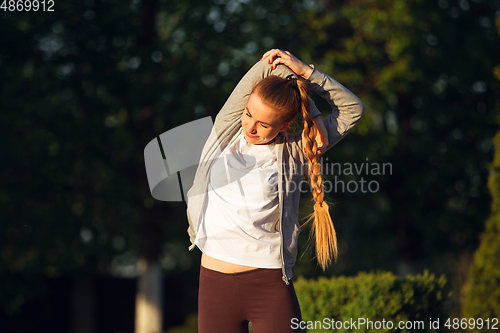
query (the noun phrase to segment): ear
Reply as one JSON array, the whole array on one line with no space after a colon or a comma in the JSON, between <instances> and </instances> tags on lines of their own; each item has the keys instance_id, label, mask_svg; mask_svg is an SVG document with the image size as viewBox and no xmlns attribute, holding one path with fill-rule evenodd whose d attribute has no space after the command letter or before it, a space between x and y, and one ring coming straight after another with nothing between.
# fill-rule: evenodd
<instances>
[{"instance_id":1,"label":"ear","mask_svg":"<svg viewBox=\"0 0 500 333\"><path fill-rule=\"evenodd\" d=\"M290 121L289 123L287 123L284 125L283 126L280 130L280 131L284 131L288 128L291 123Z\"/></svg>"}]
</instances>

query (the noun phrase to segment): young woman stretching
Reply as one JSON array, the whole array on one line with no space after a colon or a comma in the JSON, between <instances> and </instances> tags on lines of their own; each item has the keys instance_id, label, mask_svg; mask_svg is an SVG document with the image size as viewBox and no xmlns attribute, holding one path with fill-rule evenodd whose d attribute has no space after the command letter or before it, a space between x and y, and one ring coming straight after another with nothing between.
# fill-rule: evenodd
<instances>
[{"instance_id":1,"label":"young woman stretching","mask_svg":"<svg viewBox=\"0 0 500 333\"><path fill-rule=\"evenodd\" d=\"M202 252L200 272L198 312L198 328L200 333L214 332L221 333L248 332L248 321L252 322L254 333L269 333L293 332L292 319L301 320L300 309L291 279L297 253L297 244L300 225L298 219L300 193L305 171L311 184L314 207L312 231L314 235L317 260L324 270L337 255L336 235L323 194L319 155L329 149L347 134L363 114L365 106L361 100L338 82L311 66L306 65L287 51L274 49L265 53L259 62L247 72L216 117L213 129L204 147L193 185L187 194L190 243L190 251L197 245ZM314 90L332 106L333 111L324 121L319 117L320 113L308 96L309 89ZM303 131L291 135L285 131L298 114L303 118Z\"/></svg>"}]
</instances>

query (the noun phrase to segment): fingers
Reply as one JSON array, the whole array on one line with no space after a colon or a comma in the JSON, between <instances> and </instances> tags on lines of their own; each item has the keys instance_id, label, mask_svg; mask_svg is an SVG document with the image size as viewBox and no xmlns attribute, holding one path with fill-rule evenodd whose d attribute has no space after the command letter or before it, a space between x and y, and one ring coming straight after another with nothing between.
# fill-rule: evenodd
<instances>
[{"instance_id":1,"label":"fingers","mask_svg":"<svg viewBox=\"0 0 500 333\"><path fill-rule=\"evenodd\" d=\"M266 58L267 57L271 55L271 53L275 52L278 50L276 49L272 49L268 51L264 53L264 54L261 59L261 60Z\"/></svg>"},{"instance_id":2,"label":"fingers","mask_svg":"<svg viewBox=\"0 0 500 333\"><path fill-rule=\"evenodd\" d=\"M277 64L282 63L286 65L288 65L289 60L291 60L292 56L290 52L288 51L283 51L279 49L273 49L268 51L262 56L261 60L266 58L269 57L269 63L273 65L271 69L275 69Z\"/></svg>"},{"instance_id":3,"label":"fingers","mask_svg":"<svg viewBox=\"0 0 500 333\"><path fill-rule=\"evenodd\" d=\"M312 74L313 68L307 65L297 58L292 54L288 51L284 51L279 49L273 49L266 52L261 59L262 60L268 58L269 64L272 64L272 70L274 70L278 64L283 64L288 67L296 74L306 79Z\"/></svg>"},{"instance_id":4,"label":"fingers","mask_svg":"<svg viewBox=\"0 0 500 333\"><path fill-rule=\"evenodd\" d=\"M325 152L329 144L328 135L326 128L321 118L319 115L312 118L314 125L313 127L315 130L314 134L316 143L318 148L318 152L319 154Z\"/></svg>"},{"instance_id":5,"label":"fingers","mask_svg":"<svg viewBox=\"0 0 500 333\"><path fill-rule=\"evenodd\" d=\"M270 51L266 51L261 58L261 60L266 58L270 53L272 50L268 50Z\"/></svg>"},{"instance_id":6,"label":"fingers","mask_svg":"<svg viewBox=\"0 0 500 333\"><path fill-rule=\"evenodd\" d=\"M271 69L274 70L279 63L284 63L282 60L282 54L280 50L276 49L277 50L272 50L269 55L269 64L273 65Z\"/></svg>"},{"instance_id":7,"label":"fingers","mask_svg":"<svg viewBox=\"0 0 500 333\"><path fill-rule=\"evenodd\" d=\"M327 142L323 142L319 143L319 142L317 143L318 153L323 153L326 149L328 146L328 140Z\"/></svg>"},{"instance_id":8,"label":"fingers","mask_svg":"<svg viewBox=\"0 0 500 333\"><path fill-rule=\"evenodd\" d=\"M274 55L273 52L270 56L270 60L272 60L272 69L274 70L279 63L283 64L289 67L293 70L294 70L293 65L293 60L294 60L291 55L288 51L284 51L278 50ZM275 57L273 60L273 56Z\"/></svg>"},{"instance_id":9,"label":"fingers","mask_svg":"<svg viewBox=\"0 0 500 333\"><path fill-rule=\"evenodd\" d=\"M317 146L318 152L319 153L323 152L323 150L326 146L325 142L321 140L316 139Z\"/></svg>"},{"instance_id":10,"label":"fingers","mask_svg":"<svg viewBox=\"0 0 500 333\"><path fill-rule=\"evenodd\" d=\"M271 60L272 59L275 57L277 57L281 56L282 51L278 49L271 49L264 54L262 58L263 59L269 56Z\"/></svg>"},{"instance_id":11,"label":"fingers","mask_svg":"<svg viewBox=\"0 0 500 333\"><path fill-rule=\"evenodd\" d=\"M285 65L290 67L289 64L289 62L287 60L280 57L276 58L273 62L272 60L272 70L276 69L276 66L281 63Z\"/></svg>"},{"instance_id":12,"label":"fingers","mask_svg":"<svg viewBox=\"0 0 500 333\"><path fill-rule=\"evenodd\" d=\"M322 153L325 152L329 144L329 142L327 138L326 140L324 140L320 143L318 143L318 153Z\"/></svg>"}]
</instances>

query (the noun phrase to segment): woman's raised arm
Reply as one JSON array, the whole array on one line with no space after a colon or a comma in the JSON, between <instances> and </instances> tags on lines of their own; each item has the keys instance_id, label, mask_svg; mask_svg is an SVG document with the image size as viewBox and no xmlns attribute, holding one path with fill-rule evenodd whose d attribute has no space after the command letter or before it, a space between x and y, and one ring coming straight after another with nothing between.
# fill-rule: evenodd
<instances>
[{"instance_id":1,"label":"woman's raised arm","mask_svg":"<svg viewBox=\"0 0 500 333\"><path fill-rule=\"evenodd\" d=\"M282 63L307 81L310 89L314 91L328 102L332 107L332 113L321 122L320 117L316 116L321 113L311 111L311 116L320 134L321 138L317 137L316 141L325 143L320 151L321 155L343 138L352 128L364 113L365 107L364 103L353 93L338 82L315 68L304 63L289 52L277 49L273 49L266 52L260 60L269 64L277 71L283 66L277 66Z\"/></svg>"},{"instance_id":2,"label":"woman's raised arm","mask_svg":"<svg viewBox=\"0 0 500 333\"><path fill-rule=\"evenodd\" d=\"M284 65L278 66L273 70L271 64L265 59L258 62L247 72L237 85L220 111L216 117L215 122L219 122L223 126L233 124L240 118L247 104L251 92L254 86L262 79L270 75L275 75L285 77L293 73L294 73L291 69ZM310 98L311 114L313 117L321 114L321 113Z\"/></svg>"},{"instance_id":3,"label":"woman's raised arm","mask_svg":"<svg viewBox=\"0 0 500 333\"><path fill-rule=\"evenodd\" d=\"M328 145L322 149L322 153L328 150L342 139L354 126L359 120L363 114L365 109L364 103L354 94L336 80L314 68L312 73L306 81L309 83L309 88L314 91L328 102L332 108L331 114L326 117L323 122L328 132Z\"/></svg>"}]
</instances>

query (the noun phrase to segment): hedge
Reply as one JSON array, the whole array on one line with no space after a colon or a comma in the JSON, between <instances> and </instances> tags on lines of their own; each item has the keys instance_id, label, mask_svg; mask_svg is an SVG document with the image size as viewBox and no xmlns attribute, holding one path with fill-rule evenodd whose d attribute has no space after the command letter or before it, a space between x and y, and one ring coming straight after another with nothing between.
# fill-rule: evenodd
<instances>
[{"instance_id":1,"label":"hedge","mask_svg":"<svg viewBox=\"0 0 500 333\"><path fill-rule=\"evenodd\" d=\"M353 277L320 278L316 280L307 280L300 277L294 284L302 314L302 327L307 329L303 332L434 332L449 331L445 326L444 303L449 298L449 293L445 292L446 280L444 276L438 278L426 271L422 275L399 277L389 272L363 273ZM397 329L400 322L408 328ZM431 328L430 319L435 323L431 326L440 328ZM295 327L300 323L294 322ZM364 319L366 323L360 325ZM435 321L439 319L439 326Z\"/></svg>"}]
</instances>

